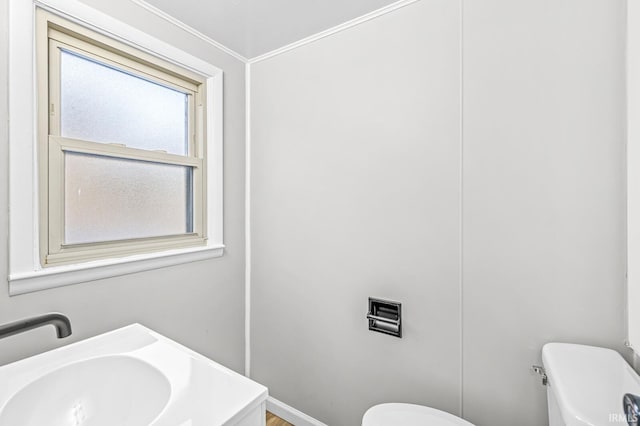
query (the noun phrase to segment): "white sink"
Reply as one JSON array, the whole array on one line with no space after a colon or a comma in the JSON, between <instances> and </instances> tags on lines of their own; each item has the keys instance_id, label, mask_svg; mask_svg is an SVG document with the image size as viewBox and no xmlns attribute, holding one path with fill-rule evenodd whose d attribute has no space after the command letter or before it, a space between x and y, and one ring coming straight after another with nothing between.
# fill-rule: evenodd
<instances>
[{"instance_id":1,"label":"white sink","mask_svg":"<svg viewBox=\"0 0 640 426\"><path fill-rule=\"evenodd\" d=\"M138 324L134 324L117 330L0 367L0 426L216 426L237 425L248 426L264 424L265 403L268 393L265 387L169 339Z\"/></svg>"},{"instance_id":2,"label":"white sink","mask_svg":"<svg viewBox=\"0 0 640 426\"><path fill-rule=\"evenodd\" d=\"M96 426L131 425L149 425L162 411L169 400L171 389L168 379L156 368L136 358L119 355L111 355L73 363L53 371L30 383L15 394L8 402L0 414L0 424L38 426L50 424L74 426L81 425ZM34 410L34 401L42 401L37 405L38 409Z\"/></svg>"}]
</instances>

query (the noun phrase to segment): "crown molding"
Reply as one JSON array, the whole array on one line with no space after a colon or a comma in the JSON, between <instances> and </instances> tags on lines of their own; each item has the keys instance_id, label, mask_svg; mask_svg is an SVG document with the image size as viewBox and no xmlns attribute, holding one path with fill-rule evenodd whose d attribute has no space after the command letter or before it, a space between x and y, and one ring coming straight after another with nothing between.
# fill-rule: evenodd
<instances>
[{"instance_id":1,"label":"crown molding","mask_svg":"<svg viewBox=\"0 0 640 426\"><path fill-rule=\"evenodd\" d=\"M248 59L239 53L218 42L165 12L143 0L129 0L133 3L145 9L153 14L178 27L196 37L210 44L224 52L245 63L247 63Z\"/></svg>"},{"instance_id":2,"label":"crown molding","mask_svg":"<svg viewBox=\"0 0 640 426\"><path fill-rule=\"evenodd\" d=\"M421 0L401 0L323 31L276 49L252 58L248 58L220 43L149 3L145 0L130 0L130 1L157 16L221 50L226 53L243 62L251 64L259 62L316 41L358 25L414 3Z\"/></svg>"},{"instance_id":3,"label":"crown molding","mask_svg":"<svg viewBox=\"0 0 640 426\"><path fill-rule=\"evenodd\" d=\"M421 0L400 0L396 2L366 14L323 31L284 46L266 53L249 59L247 63L253 64L281 54L337 33L361 24L419 1Z\"/></svg>"}]
</instances>

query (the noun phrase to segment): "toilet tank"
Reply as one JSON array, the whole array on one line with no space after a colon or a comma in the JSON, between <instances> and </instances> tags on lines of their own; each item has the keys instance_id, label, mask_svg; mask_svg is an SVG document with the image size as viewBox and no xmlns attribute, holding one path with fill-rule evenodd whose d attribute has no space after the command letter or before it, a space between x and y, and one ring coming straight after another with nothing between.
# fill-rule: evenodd
<instances>
[{"instance_id":1,"label":"toilet tank","mask_svg":"<svg viewBox=\"0 0 640 426\"><path fill-rule=\"evenodd\" d=\"M640 378L618 352L608 349L583 345L560 343L548 343L543 347L542 358L548 379L547 394L550 426L576 426L627 425L623 408L622 400L625 393L640 395Z\"/></svg>"}]
</instances>

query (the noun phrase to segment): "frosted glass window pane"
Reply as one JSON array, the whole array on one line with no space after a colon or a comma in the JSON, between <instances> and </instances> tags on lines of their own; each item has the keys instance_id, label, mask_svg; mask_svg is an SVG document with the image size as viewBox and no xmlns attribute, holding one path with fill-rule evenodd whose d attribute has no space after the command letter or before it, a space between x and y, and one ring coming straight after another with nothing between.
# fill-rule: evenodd
<instances>
[{"instance_id":1,"label":"frosted glass window pane","mask_svg":"<svg viewBox=\"0 0 640 426\"><path fill-rule=\"evenodd\" d=\"M65 243L72 244L183 234L192 232L192 167L172 165L75 153L65 153L65 207L64 211L65 231Z\"/></svg>"},{"instance_id":2,"label":"frosted glass window pane","mask_svg":"<svg viewBox=\"0 0 640 426\"><path fill-rule=\"evenodd\" d=\"M62 50L61 55L61 136L101 143L121 143L133 148L152 150L161 150L180 155L186 155L188 151L187 125L188 101L186 94L115 69Z\"/></svg>"}]
</instances>

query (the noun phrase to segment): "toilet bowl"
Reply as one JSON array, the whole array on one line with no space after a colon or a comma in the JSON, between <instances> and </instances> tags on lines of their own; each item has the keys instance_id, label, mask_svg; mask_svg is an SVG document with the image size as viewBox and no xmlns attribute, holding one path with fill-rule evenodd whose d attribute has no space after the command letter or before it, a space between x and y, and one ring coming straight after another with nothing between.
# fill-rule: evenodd
<instances>
[{"instance_id":1,"label":"toilet bowl","mask_svg":"<svg viewBox=\"0 0 640 426\"><path fill-rule=\"evenodd\" d=\"M428 407L419 405L403 403L385 403L374 406L367 410L363 417L362 426L388 426L392 425L397 426L473 426L472 424L458 417L443 411Z\"/></svg>"}]
</instances>

